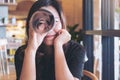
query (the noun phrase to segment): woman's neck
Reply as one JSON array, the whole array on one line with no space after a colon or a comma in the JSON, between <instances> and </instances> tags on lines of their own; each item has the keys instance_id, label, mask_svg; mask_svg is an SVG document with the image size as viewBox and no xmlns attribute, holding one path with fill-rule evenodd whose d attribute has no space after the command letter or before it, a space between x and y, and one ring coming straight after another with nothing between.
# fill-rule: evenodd
<instances>
[{"instance_id":1,"label":"woman's neck","mask_svg":"<svg viewBox=\"0 0 120 80\"><path fill-rule=\"evenodd\" d=\"M54 46L52 45L53 46L48 46L44 44L43 49L43 50L46 55L52 55L54 52Z\"/></svg>"}]
</instances>

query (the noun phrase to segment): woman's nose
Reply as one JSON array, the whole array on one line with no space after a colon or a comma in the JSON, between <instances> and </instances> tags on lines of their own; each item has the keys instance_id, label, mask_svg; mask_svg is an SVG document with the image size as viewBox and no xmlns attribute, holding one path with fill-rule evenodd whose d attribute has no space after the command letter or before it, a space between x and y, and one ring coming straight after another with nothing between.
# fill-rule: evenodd
<instances>
[{"instance_id":1,"label":"woman's nose","mask_svg":"<svg viewBox=\"0 0 120 80\"><path fill-rule=\"evenodd\" d=\"M54 30L56 32L57 32L61 29L58 27L54 27L53 31Z\"/></svg>"},{"instance_id":2,"label":"woman's nose","mask_svg":"<svg viewBox=\"0 0 120 80\"><path fill-rule=\"evenodd\" d=\"M59 25L54 25L53 28L48 32L50 33L55 32L56 33L61 29L63 28Z\"/></svg>"},{"instance_id":3,"label":"woman's nose","mask_svg":"<svg viewBox=\"0 0 120 80\"><path fill-rule=\"evenodd\" d=\"M61 29L62 29L61 25L56 25L58 24L54 25L53 29L56 33L57 32Z\"/></svg>"},{"instance_id":4,"label":"woman's nose","mask_svg":"<svg viewBox=\"0 0 120 80\"><path fill-rule=\"evenodd\" d=\"M54 26L52 29L48 31L48 34L55 33L56 33L55 30Z\"/></svg>"}]
</instances>

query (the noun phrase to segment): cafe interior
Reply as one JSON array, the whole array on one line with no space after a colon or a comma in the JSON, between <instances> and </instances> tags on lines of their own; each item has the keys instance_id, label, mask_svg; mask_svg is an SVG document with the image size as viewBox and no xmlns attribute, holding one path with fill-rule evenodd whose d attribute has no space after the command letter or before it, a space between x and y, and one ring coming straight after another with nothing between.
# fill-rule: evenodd
<instances>
[{"instance_id":1,"label":"cafe interior","mask_svg":"<svg viewBox=\"0 0 120 80\"><path fill-rule=\"evenodd\" d=\"M72 39L79 43L81 45L85 46L86 50L86 61L85 66L83 72L83 77L84 75L89 78L85 78L84 80L120 80L120 34L120 0L58 0L62 7L66 18L67 25L66 25L68 30L73 38ZM36 0L0 0L0 80L16 80L16 74L14 62L14 56L16 51L20 46L25 44L26 40L26 21L29 10L32 5Z\"/></svg>"}]
</instances>

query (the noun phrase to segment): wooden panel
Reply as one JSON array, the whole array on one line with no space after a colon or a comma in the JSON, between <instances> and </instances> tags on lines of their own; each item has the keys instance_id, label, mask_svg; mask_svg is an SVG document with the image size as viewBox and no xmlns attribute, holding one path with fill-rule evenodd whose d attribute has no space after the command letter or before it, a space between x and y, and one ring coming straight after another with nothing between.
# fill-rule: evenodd
<instances>
[{"instance_id":1,"label":"wooden panel","mask_svg":"<svg viewBox=\"0 0 120 80\"><path fill-rule=\"evenodd\" d=\"M68 26L69 25L80 24L80 28L82 25L82 0L62 0L62 4L63 10L67 19Z\"/></svg>"},{"instance_id":2,"label":"wooden panel","mask_svg":"<svg viewBox=\"0 0 120 80\"><path fill-rule=\"evenodd\" d=\"M65 15L67 19L67 23L70 25L74 22L74 18L73 13L74 15L74 10L73 5L74 7L73 3L74 5L74 0L68 1L70 0L62 0L62 4Z\"/></svg>"},{"instance_id":3,"label":"wooden panel","mask_svg":"<svg viewBox=\"0 0 120 80\"><path fill-rule=\"evenodd\" d=\"M88 30L90 31L86 31L84 32L83 30L83 34L90 35L98 35L105 36L116 37L120 37L119 33L120 35L120 30L101 30L103 31L99 30L92 30L94 31Z\"/></svg>"},{"instance_id":4,"label":"wooden panel","mask_svg":"<svg viewBox=\"0 0 120 80\"><path fill-rule=\"evenodd\" d=\"M99 20L100 16L99 18L100 15L100 7L99 9L100 3L99 2L101 1L98 0L93 0L94 2L93 6L94 5L93 9L94 7L94 27L95 31L98 27L102 27L100 26L99 25L100 20L99 22L100 18Z\"/></svg>"}]
</instances>

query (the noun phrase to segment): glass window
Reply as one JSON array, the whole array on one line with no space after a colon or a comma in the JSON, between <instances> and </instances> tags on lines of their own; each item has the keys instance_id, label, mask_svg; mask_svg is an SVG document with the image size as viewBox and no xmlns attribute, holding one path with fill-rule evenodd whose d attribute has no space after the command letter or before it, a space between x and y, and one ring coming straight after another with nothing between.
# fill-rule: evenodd
<instances>
[{"instance_id":1,"label":"glass window","mask_svg":"<svg viewBox=\"0 0 120 80\"><path fill-rule=\"evenodd\" d=\"M94 10L93 14L94 14L93 16L94 20L93 18L94 22L93 20L94 24L92 25L94 25L93 30L101 30L101 0L94 0L94 5L93 3L94 9L92 10Z\"/></svg>"},{"instance_id":2,"label":"glass window","mask_svg":"<svg viewBox=\"0 0 120 80\"><path fill-rule=\"evenodd\" d=\"M120 80L120 38L119 37L115 37L114 40L114 47L115 45L114 54L114 62L115 68L114 66L114 71L115 75L114 73L115 79L116 80Z\"/></svg>"},{"instance_id":3,"label":"glass window","mask_svg":"<svg viewBox=\"0 0 120 80\"><path fill-rule=\"evenodd\" d=\"M116 30L120 29L120 0L115 0L115 5L114 18L114 23L115 21L114 26L115 26L114 29Z\"/></svg>"},{"instance_id":4,"label":"glass window","mask_svg":"<svg viewBox=\"0 0 120 80\"><path fill-rule=\"evenodd\" d=\"M114 42L115 49L114 52L114 63L115 67L113 68L115 68L114 73L115 71L115 80L120 80L120 38L118 37L113 38L115 39ZM114 20L115 24L114 22L114 28L115 30L119 30L120 28L120 0L115 0L115 7L114 16Z\"/></svg>"},{"instance_id":5,"label":"glass window","mask_svg":"<svg viewBox=\"0 0 120 80\"><path fill-rule=\"evenodd\" d=\"M85 20L84 23L89 24L87 26L84 24L85 26L86 34L90 36L92 35L93 36L93 43L94 63L94 72L100 80L120 80L120 47L120 39L119 35L120 29L120 0L94 0L86 1L86 0L83 2L87 4L84 5L86 5L84 9L85 9L84 12L86 12L87 16L88 19ZM93 26L91 27L92 24L88 23L91 21L89 20L93 20L90 22L93 22ZM87 44L92 42L88 40L88 42ZM91 17L89 18L88 16L92 16L92 19ZM89 52L90 54L90 50L86 50ZM84 17L86 18L86 14ZM88 46L92 46L92 43L91 45ZM90 6L93 5L93 7ZM93 12L93 13L91 12L92 10ZM88 11L85 11L86 10Z\"/></svg>"},{"instance_id":6,"label":"glass window","mask_svg":"<svg viewBox=\"0 0 120 80\"><path fill-rule=\"evenodd\" d=\"M101 80L102 74L102 47L101 40L101 36L95 35L94 38L94 50L93 48L94 52L93 50L94 56L94 73L99 79L100 80Z\"/></svg>"},{"instance_id":7,"label":"glass window","mask_svg":"<svg viewBox=\"0 0 120 80\"><path fill-rule=\"evenodd\" d=\"M94 73L99 79L100 80L101 80L102 72L102 48L101 44L102 46L101 41L101 35L97 35L93 36L94 40L93 38L94 42L93 40L94 43L94 47L93 51L94 55ZM93 26L93 30L101 30L101 0L94 0L94 5L93 3L94 8L93 11L94 9L93 13L94 15L93 16L93 21L94 19L93 23L94 22Z\"/></svg>"}]
</instances>

